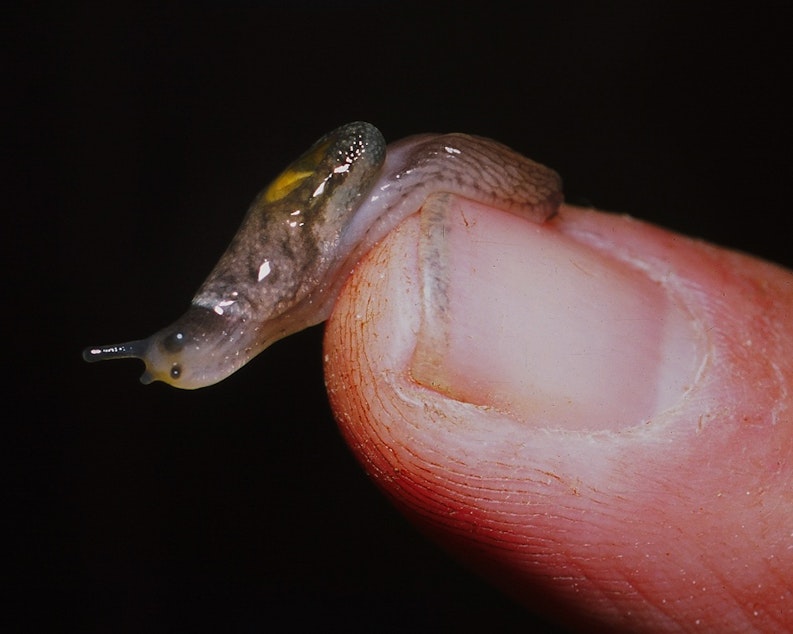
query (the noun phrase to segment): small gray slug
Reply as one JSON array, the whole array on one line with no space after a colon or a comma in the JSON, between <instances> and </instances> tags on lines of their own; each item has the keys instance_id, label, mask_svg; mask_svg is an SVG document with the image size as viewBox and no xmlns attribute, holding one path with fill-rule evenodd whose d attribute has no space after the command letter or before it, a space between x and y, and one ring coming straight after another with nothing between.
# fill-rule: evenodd
<instances>
[{"instance_id":1,"label":"small gray slug","mask_svg":"<svg viewBox=\"0 0 793 634\"><path fill-rule=\"evenodd\" d=\"M82 354L86 361L137 357L146 363L141 382L163 381L180 388L193 389L210 385L226 378L275 341L327 319L343 283L356 262L405 218L421 209L428 197L445 192L519 214L539 224L555 214L562 200L561 181L553 171L492 140L464 134L417 135L387 146L379 130L369 123L355 122L342 126L321 138L256 197L225 253L199 289L185 315L147 339L88 348Z\"/></svg>"}]
</instances>

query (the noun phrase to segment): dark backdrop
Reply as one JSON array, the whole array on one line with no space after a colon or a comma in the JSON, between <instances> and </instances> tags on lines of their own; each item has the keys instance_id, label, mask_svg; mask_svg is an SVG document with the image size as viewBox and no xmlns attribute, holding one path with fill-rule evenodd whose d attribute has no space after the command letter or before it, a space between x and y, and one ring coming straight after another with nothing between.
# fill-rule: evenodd
<instances>
[{"instance_id":1,"label":"dark backdrop","mask_svg":"<svg viewBox=\"0 0 793 634\"><path fill-rule=\"evenodd\" d=\"M9 459L7 527L16 535L7 545L17 565L10 568L21 630L101 632L211 631L246 632L298 630L315 619L346 631L426 630L465 627L508 632L548 628L458 566L411 528L370 484L341 441L327 404L321 371L321 327L278 343L242 371L216 387L192 393L136 383L141 368L134 362L89 366L79 359L84 345L147 336L179 315L227 243L254 194L323 132L352 119L370 120L391 140L416 132L463 131L492 136L561 172L569 201L624 212L791 266L789 194L791 125L789 15L762 2L736 7L698 8L689 2L533 3L322 2L317 0L287 10L272 2L194 2L154 8L135 3L66 3L13 10L5 26L10 71L7 163L5 305Z\"/></svg>"}]
</instances>

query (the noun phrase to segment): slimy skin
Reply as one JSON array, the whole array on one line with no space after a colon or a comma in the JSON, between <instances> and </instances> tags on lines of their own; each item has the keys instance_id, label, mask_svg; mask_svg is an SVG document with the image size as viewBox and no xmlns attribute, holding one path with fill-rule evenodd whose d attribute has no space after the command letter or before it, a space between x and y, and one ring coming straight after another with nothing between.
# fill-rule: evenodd
<instances>
[{"instance_id":1,"label":"slimy skin","mask_svg":"<svg viewBox=\"0 0 793 634\"><path fill-rule=\"evenodd\" d=\"M328 318L345 278L360 258L404 219L423 208L429 198L442 205L451 194L518 214L540 224L555 214L562 201L561 181L555 172L490 139L461 134L414 136L387 146L378 128L366 122L354 122L340 127L321 138L256 197L229 247L197 292L184 316L145 340L87 348L82 355L89 362L118 358L139 358L147 364L141 382L162 381L186 390L204 387L223 380L277 340L321 322Z\"/></svg>"}]
</instances>

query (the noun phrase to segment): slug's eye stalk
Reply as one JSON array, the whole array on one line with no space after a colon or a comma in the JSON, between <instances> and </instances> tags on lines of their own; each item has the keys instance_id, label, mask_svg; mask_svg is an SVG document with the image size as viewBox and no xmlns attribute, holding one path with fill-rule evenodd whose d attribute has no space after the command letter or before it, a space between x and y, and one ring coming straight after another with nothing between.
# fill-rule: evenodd
<instances>
[{"instance_id":1,"label":"slug's eye stalk","mask_svg":"<svg viewBox=\"0 0 793 634\"><path fill-rule=\"evenodd\" d=\"M93 362L117 359L124 359L131 358L143 360L148 366L147 357L147 353L150 343L150 339L144 339L124 343L85 348L82 355L84 360L88 362ZM140 378L142 383L147 384L155 380L147 370Z\"/></svg>"},{"instance_id":2,"label":"slug's eye stalk","mask_svg":"<svg viewBox=\"0 0 793 634\"><path fill-rule=\"evenodd\" d=\"M112 359L119 359L132 358L143 359L148 345L148 340L139 340L124 343L85 348L82 354L83 358L86 362L94 362Z\"/></svg>"},{"instance_id":3,"label":"slug's eye stalk","mask_svg":"<svg viewBox=\"0 0 793 634\"><path fill-rule=\"evenodd\" d=\"M84 360L90 363L100 361L132 358L142 360L147 365L147 369L140 378L141 383L148 384L156 380L148 370L147 352L150 344L151 339L143 339L117 344L86 348L82 355Z\"/></svg>"}]
</instances>

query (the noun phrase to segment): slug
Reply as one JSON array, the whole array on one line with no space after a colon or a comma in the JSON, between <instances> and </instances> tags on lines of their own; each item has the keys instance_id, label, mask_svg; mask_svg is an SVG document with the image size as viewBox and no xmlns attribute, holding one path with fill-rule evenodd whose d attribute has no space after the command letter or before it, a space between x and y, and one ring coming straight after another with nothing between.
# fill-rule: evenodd
<instances>
[{"instance_id":1,"label":"slug","mask_svg":"<svg viewBox=\"0 0 793 634\"><path fill-rule=\"evenodd\" d=\"M193 389L211 385L226 378L275 341L327 319L342 285L353 266L373 245L436 194L452 194L519 214L539 224L555 214L562 200L560 177L553 171L492 140L464 134L419 135L388 145L375 125L354 121L323 136L255 198L234 238L193 299L184 316L148 338L124 343L87 348L82 355L87 362L123 358L140 358L147 366L140 382L163 381L178 388Z\"/></svg>"}]
</instances>

